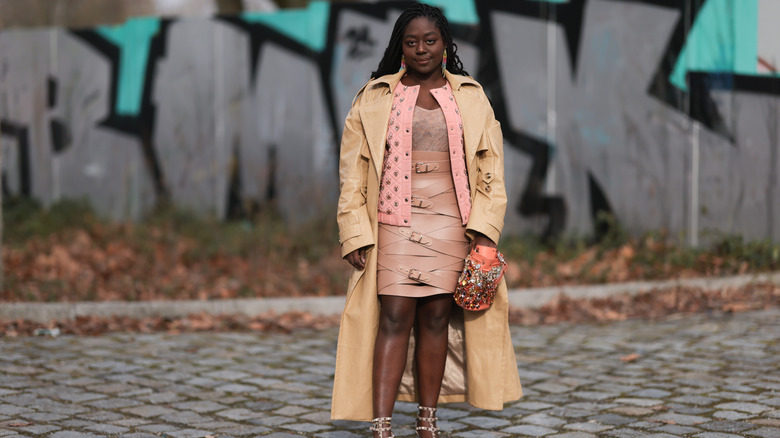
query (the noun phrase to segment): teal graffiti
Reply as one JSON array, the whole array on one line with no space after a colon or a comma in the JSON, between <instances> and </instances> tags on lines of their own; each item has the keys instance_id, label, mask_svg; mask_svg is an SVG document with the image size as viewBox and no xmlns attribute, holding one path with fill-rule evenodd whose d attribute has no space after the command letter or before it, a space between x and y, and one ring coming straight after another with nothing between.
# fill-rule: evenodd
<instances>
[{"instance_id":1,"label":"teal graffiti","mask_svg":"<svg viewBox=\"0 0 780 438\"><path fill-rule=\"evenodd\" d=\"M97 32L102 36L119 47L120 51L117 97L115 104L115 111L118 115L129 116L139 116L144 85L146 68L149 60L149 53L152 38L160 31L160 19L155 17L130 18L123 24L112 26L102 26L97 28Z\"/></svg>"},{"instance_id":2,"label":"teal graffiti","mask_svg":"<svg viewBox=\"0 0 780 438\"><path fill-rule=\"evenodd\" d=\"M461 24L474 25L479 23L479 19L474 1L475 0L421 0L421 3L424 3L441 8L450 23Z\"/></svg>"},{"instance_id":3,"label":"teal graffiti","mask_svg":"<svg viewBox=\"0 0 780 438\"><path fill-rule=\"evenodd\" d=\"M323 1L313 1L304 9L290 9L271 12L248 12L240 14L243 20L252 23L261 23L266 25L317 52L321 52L325 48L330 8L329 2Z\"/></svg>"},{"instance_id":4,"label":"teal graffiti","mask_svg":"<svg viewBox=\"0 0 780 438\"><path fill-rule=\"evenodd\" d=\"M758 74L757 68L758 14L758 0L708 0L702 7L693 25L670 78L671 83L682 90L687 91L686 75L690 71L703 71L754 75Z\"/></svg>"}]
</instances>

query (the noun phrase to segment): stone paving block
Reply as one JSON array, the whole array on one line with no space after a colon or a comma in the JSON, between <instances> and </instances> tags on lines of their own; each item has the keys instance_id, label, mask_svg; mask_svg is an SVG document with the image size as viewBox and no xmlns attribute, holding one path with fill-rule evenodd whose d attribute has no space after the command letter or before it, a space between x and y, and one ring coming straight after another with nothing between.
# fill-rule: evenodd
<instances>
[{"instance_id":1,"label":"stone paving block","mask_svg":"<svg viewBox=\"0 0 780 438\"><path fill-rule=\"evenodd\" d=\"M623 428L619 429L616 429L604 432L602 436L617 438L630 438L643 437L647 435L647 432L629 428Z\"/></svg>"},{"instance_id":2,"label":"stone paving block","mask_svg":"<svg viewBox=\"0 0 780 438\"><path fill-rule=\"evenodd\" d=\"M727 391L713 392L711 395L724 399L746 402L751 402L760 400L761 398L760 396L751 394L746 394L739 392Z\"/></svg>"},{"instance_id":3,"label":"stone paving block","mask_svg":"<svg viewBox=\"0 0 780 438\"><path fill-rule=\"evenodd\" d=\"M121 409L122 412L147 418L150 417L155 417L172 413L176 412L175 410L167 408L162 406L148 405L140 405L142 406L137 406Z\"/></svg>"},{"instance_id":4,"label":"stone paving block","mask_svg":"<svg viewBox=\"0 0 780 438\"><path fill-rule=\"evenodd\" d=\"M225 410L229 407L218 403L210 401L192 401L181 403L173 404L172 407L181 410L188 410L201 413L211 412L221 410Z\"/></svg>"},{"instance_id":5,"label":"stone paving block","mask_svg":"<svg viewBox=\"0 0 780 438\"><path fill-rule=\"evenodd\" d=\"M241 408L237 409L230 409L222 411L216 413L216 415L222 417L237 421L242 421L262 417L265 415L264 413Z\"/></svg>"},{"instance_id":6,"label":"stone paving block","mask_svg":"<svg viewBox=\"0 0 780 438\"><path fill-rule=\"evenodd\" d=\"M719 409L729 410L733 410L755 414L759 414L773 409L762 404L741 402L733 402L731 403L724 403L714 406Z\"/></svg>"},{"instance_id":7,"label":"stone paving block","mask_svg":"<svg viewBox=\"0 0 780 438\"><path fill-rule=\"evenodd\" d=\"M120 426L131 428L144 424L148 424L151 420L136 418L125 418L120 420L114 421L113 424Z\"/></svg>"},{"instance_id":8,"label":"stone paving block","mask_svg":"<svg viewBox=\"0 0 780 438\"><path fill-rule=\"evenodd\" d=\"M599 423L607 424L615 426L623 425L631 423L635 421L635 419L624 416L611 413L607 413L592 417L591 420L594 420Z\"/></svg>"},{"instance_id":9,"label":"stone paving block","mask_svg":"<svg viewBox=\"0 0 780 438\"><path fill-rule=\"evenodd\" d=\"M55 422L69 417L57 414L53 414L42 412L32 412L28 413L20 414L19 416L26 419L36 422Z\"/></svg>"},{"instance_id":10,"label":"stone paving block","mask_svg":"<svg viewBox=\"0 0 780 438\"><path fill-rule=\"evenodd\" d=\"M780 428L771 427L762 428L746 432L747 435L760 437L763 438L776 438L780 437Z\"/></svg>"},{"instance_id":11,"label":"stone paving block","mask_svg":"<svg viewBox=\"0 0 780 438\"><path fill-rule=\"evenodd\" d=\"M314 412L300 416L301 419L320 424L329 424L331 420L330 419L330 413L326 411L318 411Z\"/></svg>"},{"instance_id":12,"label":"stone paving block","mask_svg":"<svg viewBox=\"0 0 780 438\"><path fill-rule=\"evenodd\" d=\"M298 406L294 406L290 405L273 411L275 415L292 416L296 416L304 414L310 412L310 410Z\"/></svg>"},{"instance_id":13,"label":"stone paving block","mask_svg":"<svg viewBox=\"0 0 780 438\"><path fill-rule=\"evenodd\" d=\"M168 424L149 424L145 425L139 426L136 429L156 434L161 434L166 433L170 431L179 429L176 426Z\"/></svg>"},{"instance_id":14,"label":"stone paving block","mask_svg":"<svg viewBox=\"0 0 780 438\"><path fill-rule=\"evenodd\" d=\"M455 438L496 438L509 436L511 435L503 433L492 431L464 431L466 432L461 432L451 435Z\"/></svg>"},{"instance_id":15,"label":"stone paving block","mask_svg":"<svg viewBox=\"0 0 780 438\"><path fill-rule=\"evenodd\" d=\"M44 435L54 431L60 430L61 428L57 426L53 425L47 425L38 424L19 428L20 430L36 435Z\"/></svg>"},{"instance_id":16,"label":"stone paving block","mask_svg":"<svg viewBox=\"0 0 780 438\"><path fill-rule=\"evenodd\" d=\"M496 429L513 424L509 421L492 417L484 416L471 416L460 420L460 422L472 425L482 429Z\"/></svg>"},{"instance_id":17,"label":"stone paving block","mask_svg":"<svg viewBox=\"0 0 780 438\"><path fill-rule=\"evenodd\" d=\"M100 399L107 398L107 395L97 393L85 392L69 391L71 392L61 392L58 396L58 398L69 401L75 403L80 403Z\"/></svg>"},{"instance_id":18,"label":"stone paving block","mask_svg":"<svg viewBox=\"0 0 780 438\"><path fill-rule=\"evenodd\" d=\"M564 424L566 424L566 421L557 417L551 416L544 413L537 413L525 417L514 422L527 423L551 428L555 428Z\"/></svg>"},{"instance_id":19,"label":"stone paving block","mask_svg":"<svg viewBox=\"0 0 780 438\"><path fill-rule=\"evenodd\" d=\"M97 432L110 435L123 433L129 430L128 428L107 424L97 424L92 426L87 427L87 429Z\"/></svg>"},{"instance_id":20,"label":"stone paving block","mask_svg":"<svg viewBox=\"0 0 780 438\"><path fill-rule=\"evenodd\" d=\"M132 433L130 434L124 434L123 433L122 438L159 438L159 436L151 434L145 433Z\"/></svg>"},{"instance_id":21,"label":"stone paving block","mask_svg":"<svg viewBox=\"0 0 780 438\"><path fill-rule=\"evenodd\" d=\"M567 432L565 433L552 435L548 435L548 438L596 438L597 436L589 433L581 432Z\"/></svg>"},{"instance_id":22,"label":"stone paving block","mask_svg":"<svg viewBox=\"0 0 780 438\"><path fill-rule=\"evenodd\" d=\"M616 407L609 410L619 414L630 416L644 416L657 412L652 409L639 407L625 406L627 407Z\"/></svg>"},{"instance_id":23,"label":"stone paving block","mask_svg":"<svg viewBox=\"0 0 780 438\"><path fill-rule=\"evenodd\" d=\"M212 418L200 414L192 411L180 411L160 416L159 419L163 422L189 425L195 423L202 423L212 421Z\"/></svg>"},{"instance_id":24,"label":"stone paving block","mask_svg":"<svg viewBox=\"0 0 780 438\"><path fill-rule=\"evenodd\" d=\"M226 384L218 386L214 388L217 391L228 393L237 393L239 394L256 392L259 389L255 386L246 385L242 384L232 383L230 384Z\"/></svg>"},{"instance_id":25,"label":"stone paving block","mask_svg":"<svg viewBox=\"0 0 780 438\"><path fill-rule=\"evenodd\" d=\"M674 412L681 414L694 415L698 415L707 413L713 410L709 407L693 406L675 403L669 403L663 406Z\"/></svg>"},{"instance_id":26,"label":"stone paving block","mask_svg":"<svg viewBox=\"0 0 780 438\"><path fill-rule=\"evenodd\" d=\"M212 431L201 430L197 429L182 429L180 430L174 430L165 432L166 435L175 437L176 438L201 438L215 435Z\"/></svg>"},{"instance_id":27,"label":"stone paving block","mask_svg":"<svg viewBox=\"0 0 780 438\"><path fill-rule=\"evenodd\" d=\"M742 438L742 436L740 435L731 434L727 433L709 432L705 432L698 434L694 435L695 438Z\"/></svg>"},{"instance_id":28,"label":"stone paving block","mask_svg":"<svg viewBox=\"0 0 780 438\"><path fill-rule=\"evenodd\" d=\"M523 401L517 402L511 406L532 411L539 411L551 408L555 406L551 404L527 401Z\"/></svg>"},{"instance_id":29,"label":"stone paving block","mask_svg":"<svg viewBox=\"0 0 780 438\"><path fill-rule=\"evenodd\" d=\"M613 426L609 425L600 424L594 421L589 421L587 422L575 423L571 423L562 427L565 429L584 432L595 433L602 432L614 428Z\"/></svg>"},{"instance_id":30,"label":"stone paving block","mask_svg":"<svg viewBox=\"0 0 780 438\"><path fill-rule=\"evenodd\" d=\"M682 436L688 435L700 432L703 432L699 429L694 427L687 426L683 426L671 424L668 424L663 426L653 429L654 431L672 434Z\"/></svg>"},{"instance_id":31,"label":"stone paving block","mask_svg":"<svg viewBox=\"0 0 780 438\"><path fill-rule=\"evenodd\" d=\"M255 426L243 425L239 426L230 428L216 429L219 433L219 438L226 436L226 434L237 437L251 435L255 436L271 432L273 431L269 428L261 426Z\"/></svg>"},{"instance_id":32,"label":"stone paving block","mask_svg":"<svg viewBox=\"0 0 780 438\"><path fill-rule=\"evenodd\" d=\"M17 406L8 404L0 404L0 414L11 416L27 413L34 412L32 409Z\"/></svg>"},{"instance_id":33,"label":"stone paving block","mask_svg":"<svg viewBox=\"0 0 780 438\"><path fill-rule=\"evenodd\" d=\"M297 420L294 418L282 416L268 415L270 416L263 416L249 420L248 421L253 424L261 425L270 427L274 427L295 421Z\"/></svg>"},{"instance_id":34,"label":"stone paving block","mask_svg":"<svg viewBox=\"0 0 780 438\"><path fill-rule=\"evenodd\" d=\"M740 412L732 411L717 411L712 414L713 418L729 420L741 420L754 417L754 415Z\"/></svg>"},{"instance_id":35,"label":"stone paving block","mask_svg":"<svg viewBox=\"0 0 780 438\"><path fill-rule=\"evenodd\" d=\"M556 383L544 382L546 383L542 383L533 385L533 388L538 391L560 394L561 393L569 393L572 389L571 387L563 385Z\"/></svg>"},{"instance_id":36,"label":"stone paving block","mask_svg":"<svg viewBox=\"0 0 780 438\"><path fill-rule=\"evenodd\" d=\"M637 398L632 397L630 398L619 398L615 400L614 399L615 403L632 405L644 407L648 407L657 406L663 404L662 400L657 399Z\"/></svg>"},{"instance_id":37,"label":"stone paving block","mask_svg":"<svg viewBox=\"0 0 780 438\"><path fill-rule=\"evenodd\" d=\"M679 414L672 412L668 412L651 417L650 420L653 421L673 424L688 425L695 425L705 423L710 421L710 419L706 417L700 416Z\"/></svg>"},{"instance_id":38,"label":"stone paving block","mask_svg":"<svg viewBox=\"0 0 780 438\"><path fill-rule=\"evenodd\" d=\"M316 434L314 438L361 438L364 436L352 432L346 431L327 431L329 432L324 432Z\"/></svg>"},{"instance_id":39,"label":"stone paving block","mask_svg":"<svg viewBox=\"0 0 780 438\"><path fill-rule=\"evenodd\" d=\"M503 429L500 431L514 435L528 436L539 437L543 436L550 435L557 432L553 429L535 425L520 425Z\"/></svg>"},{"instance_id":40,"label":"stone paving block","mask_svg":"<svg viewBox=\"0 0 780 438\"><path fill-rule=\"evenodd\" d=\"M90 433L73 431L72 431L59 431L54 433L50 435L49 434L49 438L97 438L101 436Z\"/></svg>"},{"instance_id":41,"label":"stone paving block","mask_svg":"<svg viewBox=\"0 0 780 438\"><path fill-rule=\"evenodd\" d=\"M302 435L284 432L277 432L269 435L264 436L264 438L298 438Z\"/></svg>"},{"instance_id":42,"label":"stone paving block","mask_svg":"<svg viewBox=\"0 0 780 438\"><path fill-rule=\"evenodd\" d=\"M90 411L85 413L79 414L78 417L89 421L98 422L107 422L119 420L124 418L124 416L115 412L103 411Z\"/></svg>"},{"instance_id":43,"label":"stone paving block","mask_svg":"<svg viewBox=\"0 0 780 438\"><path fill-rule=\"evenodd\" d=\"M591 400L603 400L616 397L619 394L605 392L593 391L577 391L570 393L574 396L582 399Z\"/></svg>"},{"instance_id":44,"label":"stone paving block","mask_svg":"<svg viewBox=\"0 0 780 438\"><path fill-rule=\"evenodd\" d=\"M92 406L96 408L105 409L115 409L127 407L132 406L137 406L143 404L143 402L127 398L109 398L105 399L90 401L83 404L88 406Z\"/></svg>"},{"instance_id":45,"label":"stone paving block","mask_svg":"<svg viewBox=\"0 0 780 438\"><path fill-rule=\"evenodd\" d=\"M301 422L295 422L281 425L281 427L295 431L300 433L304 433L309 434L331 429L333 427L324 425L311 423Z\"/></svg>"},{"instance_id":46,"label":"stone paving block","mask_svg":"<svg viewBox=\"0 0 780 438\"><path fill-rule=\"evenodd\" d=\"M659 389L650 388L648 389L644 389L633 392L629 394L631 397L638 398L657 399L661 399L670 396L672 393L668 391Z\"/></svg>"},{"instance_id":47,"label":"stone paving block","mask_svg":"<svg viewBox=\"0 0 780 438\"><path fill-rule=\"evenodd\" d=\"M712 421L698 426L707 430L719 432L733 433L737 433L754 428L753 424L747 422L729 421Z\"/></svg>"},{"instance_id":48,"label":"stone paving block","mask_svg":"<svg viewBox=\"0 0 780 438\"><path fill-rule=\"evenodd\" d=\"M251 376L246 373L227 370L220 370L203 374L204 376L215 379L224 380L241 380Z\"/></svg>"}]
</instances>

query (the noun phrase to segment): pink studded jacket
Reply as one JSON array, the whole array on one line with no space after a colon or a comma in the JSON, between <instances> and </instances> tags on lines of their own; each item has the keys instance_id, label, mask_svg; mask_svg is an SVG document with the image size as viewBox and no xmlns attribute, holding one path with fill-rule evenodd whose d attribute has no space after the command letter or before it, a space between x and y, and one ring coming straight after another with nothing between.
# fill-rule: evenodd
<instances>
[{"instance_id":1,"label":"pink studded jacket","mask_svg":"<svg viewBox=\"0 0 780 438\"><path fill-rule=\"evenodd\" d=\"M411 194L411 175L414 167L411 161L413 115L415 106L419 93L420 86L405 86L399 81L393 93L393 102L387 130L387 144L384 156L379 195L380 203L378 214L379 222L390 225L407 226L411 217L411 209L413 201ZM463 142L463 127L459 110L452 93L450 84L446 84L442 87L431 91L443 111L447 127L451 167L462 223L466 225L469 218L471 205Z\"/></svg>"}]
</instances>

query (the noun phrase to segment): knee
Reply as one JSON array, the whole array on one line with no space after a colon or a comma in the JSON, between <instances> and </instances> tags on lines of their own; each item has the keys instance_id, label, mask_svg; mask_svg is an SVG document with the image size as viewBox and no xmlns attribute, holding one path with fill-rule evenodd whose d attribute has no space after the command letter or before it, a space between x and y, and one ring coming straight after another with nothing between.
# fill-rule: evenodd
<instances>
[{"instance_id":1,"label":"knee","mask_svg":"<svg viewBox=\"0 0 780 438\"><path fill-rule=\"evenodd\" d=\"M440 334L448 330L449 320L449 312L435 312L433 313L422 314L418 316L418 323L421 329L425 330L432 333Z\"/></svg>"},{"instance_id":2,"label":"knee","mask_svg":"<svg viewBox=\"0 0 780 438\"><path fill-rule=\"evenodd\" d=\"M399 312L385 311L383 310L380 315L379 324L379 331L382 335L389 336L408 336L414 322L414 317L407 312Z\"/></svg>"}]
</instances>

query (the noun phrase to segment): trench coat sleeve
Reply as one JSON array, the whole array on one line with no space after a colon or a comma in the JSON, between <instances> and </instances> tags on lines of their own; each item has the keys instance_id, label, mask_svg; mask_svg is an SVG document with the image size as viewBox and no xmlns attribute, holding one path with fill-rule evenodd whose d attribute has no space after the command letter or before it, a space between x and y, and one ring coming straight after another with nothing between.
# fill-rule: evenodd
<instances>
[{"instance_id":1,"label":"trench coat sleeve","mask_svg":"<svg viewBox=\"0 0 780 438\"><path fill-rule=\"evenodd\" d=\"M503 229L507 202L504 173L503 137L500 124L495 118L492 108L487 98L483 95L487 111L489 112L483 134L477 152L477 167L476 190L472 199L472 209L467 225L466 233L472 241L477 233L481 233L497 244Z\"/></svg>"},{"instance_id":2,"label":"trench coat sleeve","mask_svg":"<svg viewBox=\"0 0 780 438\"><path fill-rule=\"evenodd\" d=\"M342 258L354 250L374 244L374 236L366 205L366 199L369 158L368 146L358 112L358 106L354 104L345 121L340 150L339 174L340 180L340 194L338 204L337 219Z\"/></svg>"}]
</instances>

